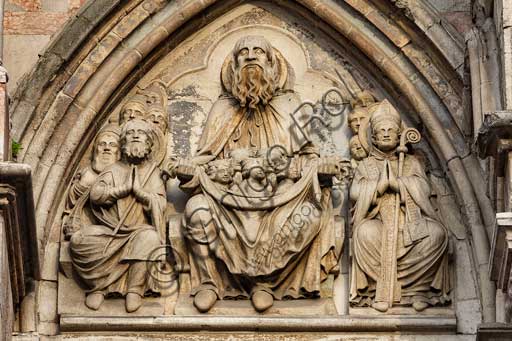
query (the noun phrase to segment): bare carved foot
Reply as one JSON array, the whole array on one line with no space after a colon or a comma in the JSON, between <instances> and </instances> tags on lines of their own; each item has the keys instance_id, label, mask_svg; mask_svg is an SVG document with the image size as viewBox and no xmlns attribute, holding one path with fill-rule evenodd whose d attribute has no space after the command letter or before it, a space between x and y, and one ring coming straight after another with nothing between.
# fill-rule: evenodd
<instances>
[{"instance_id":1,"label":"bare carved foot","mask_svg":"<svg viewBox=\"0 0 512 341\"><path fill-rule=\"evenodd\" d=\"M102 293L98 292L94 292L92 293L91 293L86 296L85 305L90 309L94 310L98 310L104 300L104 296Z\"/></svg>"},{"instance_id":2,"label":"bare carved foot","mask_svg":"<svg viewBox=\"0 0 512 341\"><path fill-rule=\"evenodd\" d=\"M142 304L142 296L136 293L131 293L131 292L126 295L126 311L130 313L135 311L139 309Z\"/></svg>"},{"instance_id":3,"label":"bare carved foot","mask_svg":"<svg viewBox=\"0 0 512 341\"><path fill-rule=\"evenodd\" d=\"M381 312L385 312L389 309L389 305L388 302L376 302L372 304L372 308L376 309L376 310Z\"/></svg>"},{"instance_id":4,"label":"bare carved foot","mask_svg":"<svg viewBox=\"0 0 512 341\"><path fill-rule=\"evenodd\" d=\"M419 312L424 310L429 306L428 303L421 301L414 301L412 305L415 310Z\"/></svg>"},{"instance_id":5,"label":"bare carved foot","mask_svg":"<svg viewBox=\"0 0 512 341\"><path fill-rule=\"evenodd\" d=\"M202 290L197 293L194 298L194 304L198 311L203 313L209 311L217 301L217 297L216 293L212 290L208 289L204 290Z\"/></svg>"},{"instance_id":6,"label":"bare carved foot","mask_svg":"<svg viewBox=\"0 0 512 341\"><path fill-rule=\"evenodd\" d=\"M266 310L272 306L273 304L274 299L272 295L265 291L261 290L258 291L257 291L251 296L251 300L254 307L258 312L262 312Z\"/></svg>"}]
</instances>

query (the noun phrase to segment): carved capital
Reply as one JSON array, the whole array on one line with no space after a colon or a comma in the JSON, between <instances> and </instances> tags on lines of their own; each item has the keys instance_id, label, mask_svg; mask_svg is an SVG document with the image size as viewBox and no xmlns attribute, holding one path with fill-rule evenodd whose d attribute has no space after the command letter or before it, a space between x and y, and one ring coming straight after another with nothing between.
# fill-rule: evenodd
<instances>
[{"instance_id":1,"label":"carved capital","mask_svg":"<svg viewBox=\"0 0 512 341\"><path fill-rule=\"evenodd\" d=\"M508 150L507 145L512 146L512 143L502 140L512 139L512 111L495 111L497 112L486 113L484 116L484 120L476 138L475 146L478 151L479 158L485 158L489 156L499 157L504 152Z\"/></svg>"}]
</instances>

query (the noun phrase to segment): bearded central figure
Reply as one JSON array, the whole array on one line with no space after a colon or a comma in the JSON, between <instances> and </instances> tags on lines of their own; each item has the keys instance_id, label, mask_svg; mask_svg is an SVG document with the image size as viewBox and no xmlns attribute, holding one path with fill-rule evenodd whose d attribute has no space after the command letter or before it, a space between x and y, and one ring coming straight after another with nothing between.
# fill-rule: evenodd
<instances>
[{"instance_id":1,"label":"bearded central figure","mask_svg":"<svg viewBox=\"0 0 512 341\"><path fill-rule=\"evenodd\" d=\"M202 312L210 310L218 298L251 298L256 311L263 311L271 307L275 299L318 297L321 283L338 263L338 255L334 245L335 239L330 189L324 186L339 170L335 161L327 158L320 158L303 128L307 117L303 112L293 113L301 105L298 96L288 86L288 65L281 55L264 37L248 36L239 40L225 62L221 74L225 93L214 104L210 112L195 156L190 160L182 160L172 165L172 171L180 179L182 188L187 189L193 193L186 206L182 224L182 233L187 236L190 252L192 292L195 307ZM286 185L287 190L263 191L258 195L248 194L241 185L241 167L250 164L240 151L246 151L252 159L263 156L266 162L252 162L273 179L262 183L272 183L274 189L282 189ZM211 179L200 166L219 159L228 160L239 177L235 173L233 183L220 185ZM252 174L248 169L243 174ZM263 172L254 172L262 176Z\"/></svg>"}]
</instances>

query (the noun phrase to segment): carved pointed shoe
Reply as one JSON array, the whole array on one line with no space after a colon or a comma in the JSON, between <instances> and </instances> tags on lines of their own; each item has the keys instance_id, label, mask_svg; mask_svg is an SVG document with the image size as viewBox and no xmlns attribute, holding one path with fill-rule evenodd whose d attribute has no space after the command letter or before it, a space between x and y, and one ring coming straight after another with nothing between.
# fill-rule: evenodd
<instances>
[{"instance_id":1,"label":"carved pointed shoe","mask_svg":"<svg viewBox=\"0 0 512 341\"><path fill-rule=\"evenodd\" d=\"M389 308L389 306L388 302L374 302L371 307L378 311L382 312L386 312Z\"/></svg>"},{"instance_id":2,"label":"carved pointed shoe","mask_svg":"<svg viewBox=\"0 0 512 341\"><path fill-rule=\"evenodd\" d=\"M217 299L217 295L214 291L209 289L199 291L194 297L194 301L193 302L198 311L202 313L208 312L213 306L216 303Z\"/></svg>"},{"instance_id":3,"label":"carved pointed shoe","mask_svg":"<svg viewBox=\"0 0 512 341\"><path fill-rule=\"evenodd\" d=\"M98 310L104 300L104 296L102 293L98 292L94 292L87 295L85 300L85 304L89 309L94 310Z\"/></svg>"},{"instance_id":4,"label":"carved pointed shoe","mask_svg":"<svg viewBox=\"0 0 512 341\"><path fill-rule=\"evenodd\" d=\"M274 300L273 296L269 293L265 291L261 290L254 292L251 298L252 303L256 311L261 312L265 311L273 305Z\"/></svg>"},{"instance_id":5,"label":"carved pointed shoe","mask_svg":"<svg viewBox=\"0 0 512 341\"><path fill-rule=\"evenodd\" d=\"M412 305L413 308L418 312L425 310L427 307L428 309L429 304L425 302L421 301L414 301Z\"/></svg>"},{"instance_id":6,"label":"carved pointed shoe","mask_svg":"<svg viewBox=\"0 0 512 341\"><path fill-rule=\"evenodd\" d=\"M126 295L126 303L125 301L126 307L126 311L129 313L134 312L139 309L142 304L142 296L136 293L131 293L131 292Z\"/></svg>"}]
</instances>

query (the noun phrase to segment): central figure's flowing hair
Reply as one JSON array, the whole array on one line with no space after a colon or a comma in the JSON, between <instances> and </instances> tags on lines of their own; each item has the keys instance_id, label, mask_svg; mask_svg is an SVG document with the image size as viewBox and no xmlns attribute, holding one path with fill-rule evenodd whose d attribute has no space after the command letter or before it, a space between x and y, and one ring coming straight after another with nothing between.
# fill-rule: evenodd
<instances>
[{"instance_id":1,"label":"central figure's flowing hair","mask_svg":"<svg viewBox=\"0 0 512 341\"><path fill-rule=\"evenodd\" d=\"M256 108L258 104L266 105L272 98L278 86L277 80L279 76L276 57L272 47L263 37L245 37L238 41L232 53L231 70L231 91L233 96L238 99L242 107ZM262 48L266 51L267 61L264 66L257 62L244 67L237 66L237 55L246 45L252 45L247 42L254 39L258 40Z\"/></svg>"}]
</instances>

